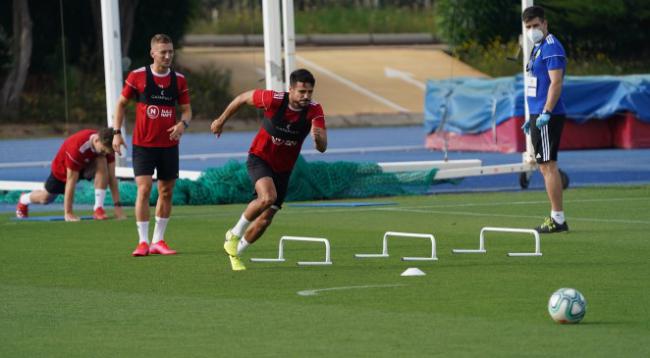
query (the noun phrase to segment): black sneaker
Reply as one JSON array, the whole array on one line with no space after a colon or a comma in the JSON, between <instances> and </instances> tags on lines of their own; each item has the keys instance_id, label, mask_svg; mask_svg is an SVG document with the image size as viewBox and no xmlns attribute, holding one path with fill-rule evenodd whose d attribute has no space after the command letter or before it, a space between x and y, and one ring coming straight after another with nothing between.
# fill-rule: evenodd
<instances>
[{"instance_id":1,"label":"black sneaker","mask_svg":"<svg viewBox=\"0 0 650 358\"><path fill-rule=\"evenodd\" d=\"M550 217L546 217L543 224L534 229L539 233L550 233L565 232L569 231L568 225L566 221L562 224L558 223Z\"/></svg>"}]
</instances>

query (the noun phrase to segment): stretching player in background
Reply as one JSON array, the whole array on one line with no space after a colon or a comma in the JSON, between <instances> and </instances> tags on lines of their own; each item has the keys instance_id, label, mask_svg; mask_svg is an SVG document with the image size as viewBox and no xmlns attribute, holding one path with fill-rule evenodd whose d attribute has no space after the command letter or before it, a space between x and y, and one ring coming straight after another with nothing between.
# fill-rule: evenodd
<instances>
[{"instance_id":1,"label":"stretching player in background","mask_svg":"<svg viewBox=\"0 0 650 358\"><path fill-rule=\"evenodd\" d=\"M45 189L22 194L16 208L16 217L21 218L28 218L29 204L48 204L54 201L58 195L64 194L64 215L65 221L79 221L80 219L73 211L73 206L76 184L81 179L90 180L94 178L95 191L94 220L101 220L108 219L103 206L107 189L109 185L114 205L115 214L118 219L125 218L121 206L117 180L115 174L115 161L113 153L112 144L114 134L112 128L104 128L99 131L88 129L82 130L74 134L65 140L51 164L51 172L44 185Z\"/></svg>"},{"instance_id":2,"label":"stretching player in background","mask_svg":"<svg viewBox=\"0 0 650 358\"><path fill-rule=\"evenodd\" d=\"M291 73L289 92L279 92L258 89L245 92L236 97L225 110L211 125L211 131L219 137L227 120L244 104L264 109L263 123L251 145L247 162L248 173L255 190L256 198L250 202L235 226L226 232L225 237L224 249L229 256L233 271L246 270L239 257L248 246L256 241L270 225L274 216L281 207L286 195L292 170L300 152L304 139L311 132L316 148L319 152L325 152L327 145L327 135L324 116L321 105L312 101L315 82L313 75L305 69L299 69Z\"/></svg>"}]
</instances>

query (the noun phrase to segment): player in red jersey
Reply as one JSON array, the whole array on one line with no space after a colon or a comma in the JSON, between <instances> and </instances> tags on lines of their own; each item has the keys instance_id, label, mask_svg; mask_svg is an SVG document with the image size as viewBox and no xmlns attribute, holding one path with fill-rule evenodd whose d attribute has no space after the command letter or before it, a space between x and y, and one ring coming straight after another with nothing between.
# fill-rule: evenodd
<instances>
[{"instance_id":1,"label":"player in red jersey","mask_svg":"<svg viewBox=\"0 0 650 358\"><path fill-rule=\"evenodd\" d=\"M130 99L134 98L137 102L132 154L135 179L137 186L137 195L135 212L139 243L132 256L145 256L149 254L159 254L166 255L177 254L165 242L164 235L171 212L173 188L179 173L179 157L178 146L180 138L191 121L192 115L188 87L184 76L171 68L174 52L173 43L167 35L157 34L151 40L151 49L150 54L153 60L152 65L133 70L127 78L116 108L114 126L116 133L113 143L114 150L121 155L120 148L125 142L119 130L124 119L124 111ZM156 170L158 182L158 197L155 214L156 222L152 242L149 246L149 202L154 171ZM181 114L179 119L176 113L177 104Z\"/></svg>"},{"instance_id":2,"label":"player in red jersey","mask_svg":"<svg viewBox=\"0 0 650 358\"><path fill-rule=\"evenodd\" d=\"M51 164L51 173L45 183L45 189L21 194L15 213L18 218L28 218L28 206L33 203L40 204L48 204L55 200L58 195L64 194L64 214L65 221L79 221L80 219L73 211L73 206L76 183L81 179L90 180L94 178L95 194L94 219L99 220L107 219L103 204L105 199L107 186L110 186L116 217L120 219L125 218L119 200L119 193L117 180L115 174L115 165L112 144L114 134L112 128L104 128L99 131L88 129L79 131L65 140Z\"/></svg>"},{"instance_id":3,"label":"player in red jersey","mask_svg":"<svg viewBox=\"0 0 650 358\"><path fill-rule=\"evenodd\" d=\"M305 69L299 69L291 73L289 92L278 92L267 90L253 90L242 93L231 102L226 109L211 125L211 131L219 137L227 120L244 104L264 109L263 123L251 145L247 162L249 176L255 188L256 198L250 202L235 226L226 232L224 248L230 259L233 271L246 270L239 257L247 246L253 243L261 236L271 223L274 216L281 206L285 198L292 170L300 152L304 140L310 132L313 137L316 149L320 152L325 152L327 145L327 135L324 116L321 105L312 101L315 82L313 75Z\"/></svg>"}]
</instances>

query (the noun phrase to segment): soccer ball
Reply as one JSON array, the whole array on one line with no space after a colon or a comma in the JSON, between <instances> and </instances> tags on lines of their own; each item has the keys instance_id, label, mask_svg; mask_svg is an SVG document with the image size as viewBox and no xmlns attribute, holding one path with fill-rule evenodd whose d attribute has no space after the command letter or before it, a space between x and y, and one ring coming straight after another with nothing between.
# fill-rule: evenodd
<instances>
[{"instance_id":1,"label":"soccer ball","mask_svg":"<svg viewBox=\"0 0 650 358\"><path fill-rule=\"evenodd\" d=\"M587 303L584 297L580 292L573 288L561 288L553 293L550 298L548 304L548 312L553 320L559 323L579 323L585 316Z\"/></svg>"}]
</instances>

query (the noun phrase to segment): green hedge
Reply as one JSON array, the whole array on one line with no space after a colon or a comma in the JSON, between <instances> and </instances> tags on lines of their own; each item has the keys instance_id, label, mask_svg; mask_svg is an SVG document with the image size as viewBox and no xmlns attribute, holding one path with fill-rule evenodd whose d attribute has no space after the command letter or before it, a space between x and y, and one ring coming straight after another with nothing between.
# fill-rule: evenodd
<instances>
[{"instance_id":1,"label":"green hedge","mask_svg":"<svg viewBox=\"0 0 650 358\"><path fill-rule=\"evenodd\" d=\"M603 0L596 2L587 2L580 0L541 0L534 3L545 8L550 32L558 37L571 57L573 52L584 52L603 53L609 58L642 58L650 52L650 46L646 46L650 38L650 8L648 0ZM515 40L521 32L521 2L517 0L437 0L436 5L436 12L439 35L454 47L470 41L484 46L499 38L505 42Z\"/></svg>"}]
</instances>

